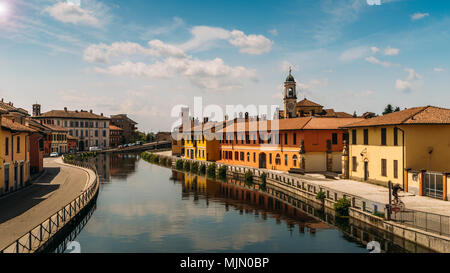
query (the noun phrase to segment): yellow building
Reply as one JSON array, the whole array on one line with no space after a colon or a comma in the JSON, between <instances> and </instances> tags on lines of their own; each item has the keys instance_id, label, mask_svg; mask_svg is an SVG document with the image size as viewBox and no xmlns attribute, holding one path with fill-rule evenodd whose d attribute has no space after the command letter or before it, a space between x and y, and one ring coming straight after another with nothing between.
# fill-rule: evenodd
<instances>
[{"instance_id":1,"label":"yellow building","mask_svg":"<svg viewBox=\"0 0 450 273\"><path fill-rule=\"evenodd\" d=\"M216 138L215 133L215 122L208 122L206 119L204 122L192 128L190 132L183 131L184 139L184 157L188 159L192 159L204 161L216 161L220 159L219 142Z\"/></svg>"},{"instance_id":2,"label":"yellow building","mask_svg":"<svg viewBox=\"0 0 450 273\"><path fill-rule=\"evenodd\" d=\"M30 177L30 159L29 134L35 131L20 123L2 116L1 121L0 142L1 140L0 157L2 162L0 174L0 196L19 189L28 184Z\"/></svg>"},{"instance_id":3,"label":"yellow building","mask_svg":"<svg viewBox=\"0 0 450 273\"><path fill-rule=\"evenodd\" d=\"M446 200L448 195L447 180L447 175L450 171L450 110L431 106L416 107L369 119L346 126L349 130L349 136L348 159L348 164L342 164L349 168L342 171L349 174L349 178L387 186L388 181L402 185L405 190L417 194Z\"/></svg>"}]
</instances>

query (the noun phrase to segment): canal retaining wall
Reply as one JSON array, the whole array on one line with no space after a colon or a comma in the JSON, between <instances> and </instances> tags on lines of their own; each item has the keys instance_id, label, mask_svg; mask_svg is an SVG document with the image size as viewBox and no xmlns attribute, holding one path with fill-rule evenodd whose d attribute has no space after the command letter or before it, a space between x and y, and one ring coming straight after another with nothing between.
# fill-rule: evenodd
<instances>
[{"instance_id":1,"label":"canal retaining wall","mask_svg":"<svg viewBox=\"0 0 450 273\"><path fill-rule=\"evenodd\" d=\"M345 198L351 201L351 207L349 211L350 216L363 222L407 240L437 252L450 252L450 238L393 222L376 215L386 215L387 212L384 204L332 189L316 184L312 181L300 177L271 170L263 170L256 168L229 165L221 163L188 159L173 156L159 155L171 160L173 169L175 168L177 160L196 162L207 165L216 164L216 171L224 165L227 169L227 175L234 177L238 176L243 177L244 174L249 171L253 173L255 182L261 182L260 177L261 173L266 173L266 182L273 186L277 186L284 190L305 198L312 200L317 201L316 196L318 192L322 191L325 193L324 206L328 208L333 208L334 204L341 198Z\"/></svg>"}]
</instances>

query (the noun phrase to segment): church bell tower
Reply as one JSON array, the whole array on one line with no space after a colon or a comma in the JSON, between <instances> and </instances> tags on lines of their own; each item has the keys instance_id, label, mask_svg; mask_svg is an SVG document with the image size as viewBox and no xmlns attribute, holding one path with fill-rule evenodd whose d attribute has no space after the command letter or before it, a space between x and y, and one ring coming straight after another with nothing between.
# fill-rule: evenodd
<instances>
[{"instance_id":1,"label":"church bell tower","mask_svg":"<svg viewBox=\"0 0 450 273\"><path fill-rule=\"evenodd\" d=\"M289 74L286 79L284 83L284 118L295 118L296 116L296 105L297 101L296 92L296 83L294 78L291 73L291 67L289 70Z\"/></svg>"}]
</instances>

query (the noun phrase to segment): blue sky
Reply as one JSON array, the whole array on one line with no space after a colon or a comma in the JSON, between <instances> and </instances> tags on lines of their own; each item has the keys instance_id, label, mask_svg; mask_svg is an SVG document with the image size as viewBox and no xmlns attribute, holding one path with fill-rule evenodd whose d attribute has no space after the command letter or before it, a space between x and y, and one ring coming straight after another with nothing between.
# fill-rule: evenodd
<instances>
[{"instance_id":1,"label":"blue sky","mask_svg":"<svg viewBox=\"0 0 450 273\"><path fill-rule=\"evenodd\" d=\"M170 117L171 109L178 104L193 105L193 96L202 96L204 104L257 104L282 104L282 85L290 65L297 81L299 97L306 97L336 111L381 113L387 103L405 107L432 105L450 108L450 54L448 49L450 42L450 4L446 1L382 0L380 5L368 5L367 0L285 1L216 1L70 0L0 0L0 96L18 106L30 110L33 103L40 102L44 111L66 107L70 109L90 109L103 114L127 113L138 122L141 130L148 131L169 130L175 118Z\"/></svg>"}]
</instances>

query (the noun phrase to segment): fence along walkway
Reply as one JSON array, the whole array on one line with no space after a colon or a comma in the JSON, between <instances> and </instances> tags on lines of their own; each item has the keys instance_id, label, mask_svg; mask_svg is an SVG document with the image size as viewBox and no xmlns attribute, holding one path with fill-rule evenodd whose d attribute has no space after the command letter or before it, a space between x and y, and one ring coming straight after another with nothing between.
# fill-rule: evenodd
<instances>
[{"instance_id":1,"label":"fence along walkway","mask_svg":"<svg viewBox=\"0 0 450 273\"><path fill-rule=\"evenodd\" d=\"M406 209L396 212L392 211L391 219L396 222L412 227L439 234L445 236L450 236L450 217L445 215L441 215L432 213L408 209Z\"/></svg>"},{"instance_id":2,"label":"fence along walkway","mask_svg":"<svg viewBox=\"0 0 450 273\"><path fill-rule=\"evenodd\" d=\"M371 200L345 192L330 188L326 186L317 183L312 180L306 179L298 176L294 176L286 173L243 166L237 166L214 162L205 161L201 161L165 155L159 155L162 157L171 158L173 165L176 165L176 161L180 159L184 161L188 161L192 162L196 161L207 166L214 163L217 167L225 166L229 172L245 174L244 173L250 170L255 176L259 176L263 173L266 173L267 179L272 181L285 188L295 193L304 193L314 197L319 191L323 191L326 195L325 200L334 203L341 198L346 198L350 200L352 208L373 214L379 212L386 213L385 203ZM450 236L450 218L449 216L408 209L407 209L401 212L391 214L391 220L415 228L445 236Z\"/></svg>"},{"instance_id":3,"label":"fence along walkway","mask_svg":"<svg viewBox=\"0 0 450 273\"><path fill-rule=\"evenodd\" d=\"M99 182L97 170L95 165L91 163L81 162L72 162L64 161L67 163L80 167L90 169L95 172L95 178L93 183L84 191L78 196L54 214L16 240L12 243L0 251L2 253L32 253L36 251L48 241L83 209L91 201L98 191L99 187Z\"/></svg>"}]
</instances>

